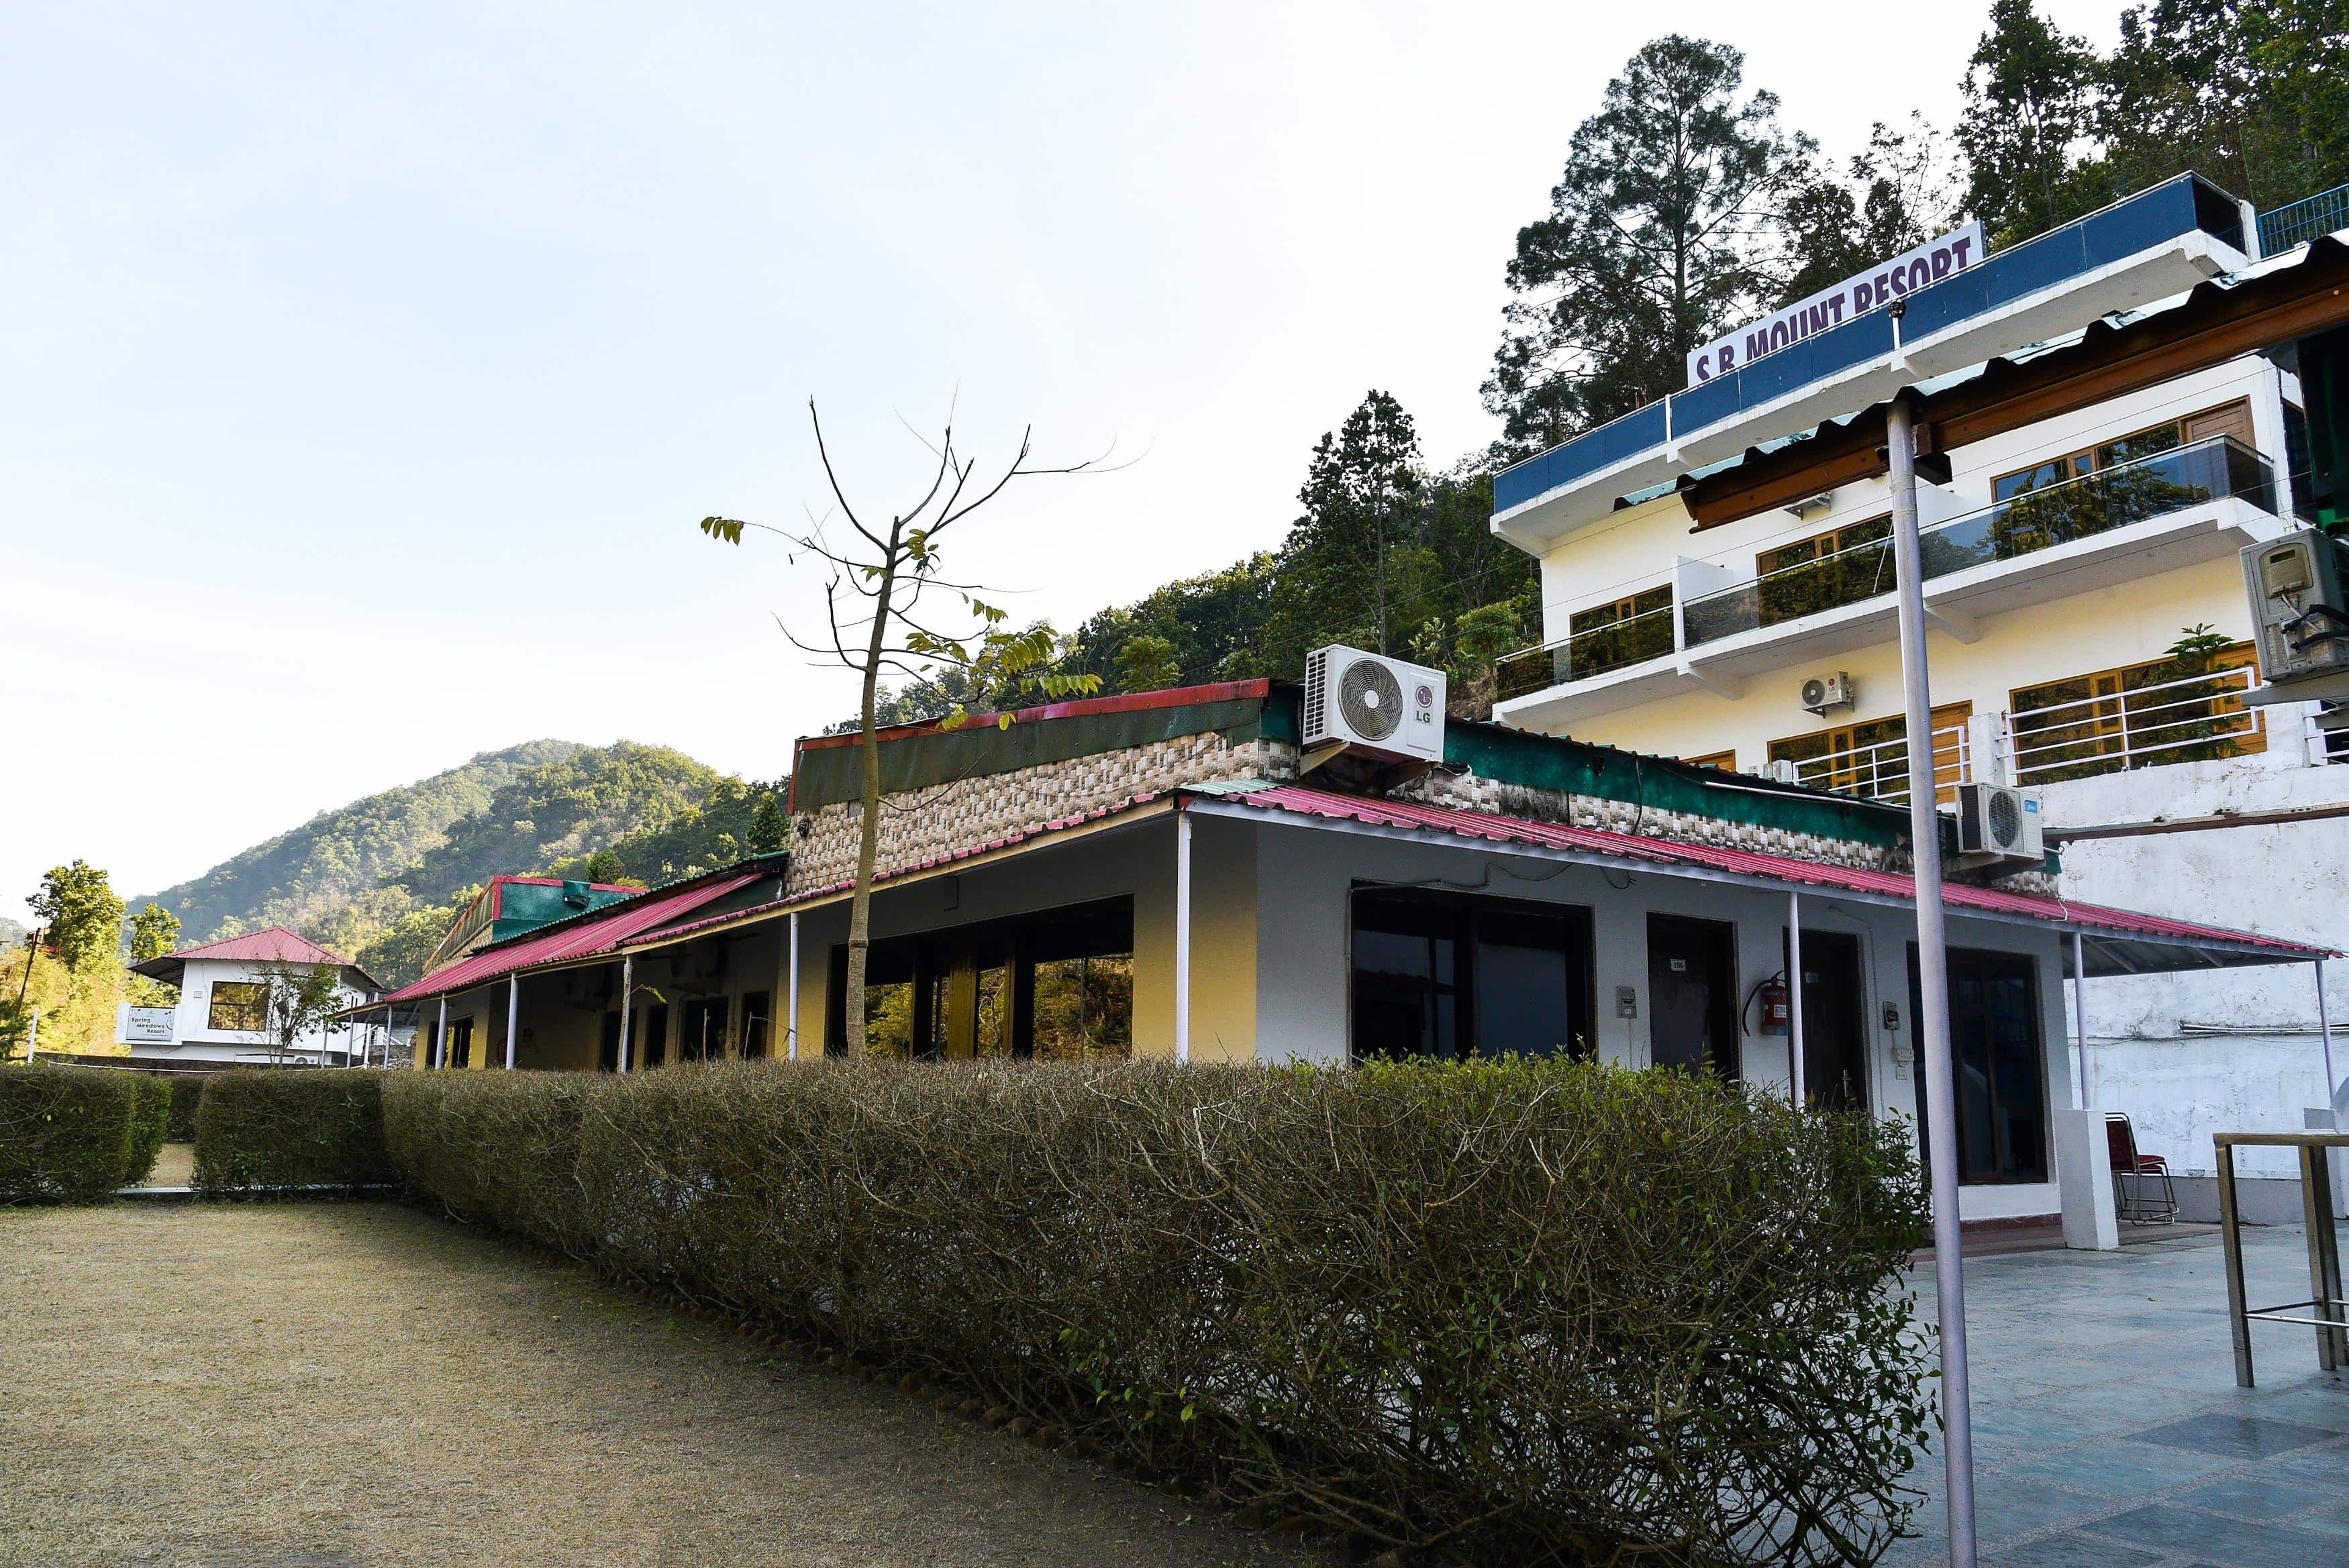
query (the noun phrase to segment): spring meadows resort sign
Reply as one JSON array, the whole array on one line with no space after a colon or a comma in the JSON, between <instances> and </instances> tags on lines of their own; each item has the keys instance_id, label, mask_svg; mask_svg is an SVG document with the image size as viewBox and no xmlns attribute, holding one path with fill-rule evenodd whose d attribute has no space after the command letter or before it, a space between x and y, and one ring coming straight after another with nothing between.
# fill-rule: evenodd
<instances>
[{"instance_id":1,"label":"spring meadows resort sign","mask_svg":"<svg viewBox=\"0 0 2349 1568\"><path fill-rule=\"evenodd\" d=\"M1692 352L1688 360L1689 384L1694 387L1882 306L1981 261L1984 249L1983 227L1978 221L1907 251L1863 274L1847 280Z\"/></svg>"}]
</instances>

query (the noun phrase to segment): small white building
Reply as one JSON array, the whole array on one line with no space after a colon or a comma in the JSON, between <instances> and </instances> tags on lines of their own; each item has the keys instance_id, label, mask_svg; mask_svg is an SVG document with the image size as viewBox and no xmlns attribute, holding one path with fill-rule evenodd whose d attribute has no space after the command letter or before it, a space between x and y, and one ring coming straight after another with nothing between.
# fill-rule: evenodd
<instances>
[{"instance_id":1,"label":"small white building","mask_svg":"<svg viewBox=\"0 0 2349 1568\"><path fill-rule=\"evenodd\" d=\"M334 1010L362 1006L382 995L384 988L355 964L281 926L187 948L133 965L134 972L181 988L176 1006L119 1008L117 1038L135 1059L159 1062L265 1065L349 1066L382 1058L383 1027L357 1020L336 1019L297 1037L287 1049L272 1037L268 1019L272 990L322 968L334 970L341 1001Z\"/></svg>"}]
</instances>

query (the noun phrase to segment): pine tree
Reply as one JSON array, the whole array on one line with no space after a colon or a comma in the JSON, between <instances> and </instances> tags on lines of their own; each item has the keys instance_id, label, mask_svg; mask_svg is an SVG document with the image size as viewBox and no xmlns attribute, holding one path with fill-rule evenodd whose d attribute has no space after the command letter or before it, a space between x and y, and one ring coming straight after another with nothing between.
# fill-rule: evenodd
<instances>
[{"instance_id":1,"label":"pine tree","mask_svg":"<svg viewBox=\"0 0 2349 1568\"><path fill-rule=\"evenodd\" d=\"M1393 632L1405 599L1392 545L1399 534L1411 543L1425 487L1418 467L1419 443L1412 418L1391 394L1373 388L1336 432L1325 433L1314 450L1299 497L1305 510L1292 529L1280 573L1281 610L1272 634L1275 645L1303 650L1330 642L1353 642L1384 654L1395 645Z\"/></svg>"},{"instance_id":2,"label":"pine tree","mask_svg":"<svg viewBox=\"0 0 2349 1568\"><path fill-rule=\"evenodd\" d=\"M781 799L775 792L769 790L761 794L753 810L747 839L748 847L751 854L776 854L785 849L789 841L788 826Z\"/></svg>"},{"instance_id":3,"label":"pine tree","mask_svg":"<svg viewBox=\"0 0 2349 1568\"><path fill-rule=\"evenodd\" d=\"M1968 108L1956 131L1970 168L1964 207L1982 221L1998 244L2013 244L2104 205L2112 189L2088 157L2087 140L2095 128L2101 63L2084 39L2064 34L2035 11L2033 0L1992 0L1990 30L1982 35L1961 85Z\"/></svg>"},{"instance_id":4,"label":"pine tree","mask_svg":"<svg viewBox=\"0 0 2349 1568\"><path fill-rule=\"evenodd\" d=\"M1608 86L1601 110L1578 127L1548 215L1521 230L1506 277L1512 298L1493 373L1482 388L1486 409L1504 419L1507 450L1537 450L1684 386L1686 356L1712 335L1758 312L1783 280L1785 244L1779 208L1806 177L1813 142L1778 129L1776 96L1762 90L1742 98L1744 55L1729 46L1672 35L1645 45Z\"/></svg>"}]
</instances>

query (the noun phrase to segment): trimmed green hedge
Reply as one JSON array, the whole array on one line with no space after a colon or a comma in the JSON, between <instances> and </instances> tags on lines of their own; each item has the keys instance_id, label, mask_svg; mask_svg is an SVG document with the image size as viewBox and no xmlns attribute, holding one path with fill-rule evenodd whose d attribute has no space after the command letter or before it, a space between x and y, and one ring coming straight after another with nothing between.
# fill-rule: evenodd
<instances>
[{"instance_id":1,"label":"trimmed green hedge","mask_svg":"<svg viewBox=\"0 0 2349 1568\"><path fill-rule=\"evenodd\" d=\"M171 1087L166 1079L126 1070L37 1064L0 1068L0 1202L101 1202L121 1187L144 1180L153 1166L169 1115Z\"/></svg>"},{"instance_id":2,"label":"trimmed green hedge","mask_svg":"<svg viewBox=\"0 0 2349 1568\"><path fill-rule=\"evenodd\" d=\"M1920 1454L1933 1410L1900 1270L1924 1235L1924 1202L1904 1139L1859 1117L1807 1116L1719 1081L1568 1064L1506 1062L1325 1070L1068 1065L709 1064L639 1075L395 1074L383 1086L387 1145L409 1181L460 1212L879 1366L954 1384L1207 1497L1355 1536L1494 1563L1868 1562L1882 1552L1915 1499L1900 1480Z\"/></svg>"},{"instance_id":3,"label":"trimmed green hedge","mask_svg":"<svg viewBox=\"0 0 2349 1568\"><path fill-rule=\"evenodd\" d=\"M207 1078L197 1117L193 1184L200 1192L215 1196L271 1190L336 1189L347 1191L398 1182L384 1148L380 1069L254 1068L227 1070Z\"/></svg>"}]
</instances>

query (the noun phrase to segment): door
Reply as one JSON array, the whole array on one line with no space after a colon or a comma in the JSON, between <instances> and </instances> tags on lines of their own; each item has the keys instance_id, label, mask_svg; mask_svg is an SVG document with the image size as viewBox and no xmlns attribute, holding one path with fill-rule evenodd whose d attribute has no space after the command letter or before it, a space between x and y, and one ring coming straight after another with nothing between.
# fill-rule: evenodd
<instances>
[{"instance_id":1,"label":"door","mask_svg":"<svg viewBox=\"0 0 2349 1568\"><path fill-rule=\"evenodd\" d=\"M1805 929L1802 934L1803 982L1802 1006L1806 1094L1811 1107L1832 1110L1863 1110L1868 1107L1868 1091L1865 981L1859 938L1853 934Z\"/></svg>"},{"instance_id":2,"label":"door","mask_svg":"<svg viewBox=\"0 0 2349 1568\"><path fill-rule=\"evenodd\" d=\"M1727 923L1651 913L1648 926L1651 1058L1652 1065L1698 1071L1709 1068L1726 1079L1738 1076L1738 1007L1734 960L1734 928Z\"/></svg>"},{"instance_id":3,"label":"door","mask_svg":"<svg viewBox=\"0 0 2349 1568\"><path fill-rule=\"evenodd\" d=\"M632 1019L632 1030L640 1028L641 1034L632 1040L632 1055L636 1059L631 1065L650 1068L661 1066L665 1059L668 1026L669 1008L666 1004L657 1004L643 1008L636 1019Z\"/></svg>"},{"instance_id":4,"label":"door","mask_svg":"<svg viewBox=\"0 0 2349 1568\"><path fill-rule=\"evenodd\" d=\"M598 1061L599 1070L609 1073L617 1071L618 1063L621 1018L619 1013L616 1010L605 1012L601 1019Z\"/></svg>"},{"instance_id":5,"label":"door","mask_svg":"<svg viewBox=\"0 0 2349 1568\"><path fill-rule=\"evenodd\" d=\"M2023 955L1980 950L1948 950L1952 1079L1955 1089L1960 1181L1971 1184L2039 1182L2048 1180L2045 1058L2033 959ZM1911 1033L1920 1109L1925 1109L1922 1021L1916 947L1909 947ZM1924 1149L1924 1122L1920 1117L1920 1153Z\"/></svg>"}]
</instances>

